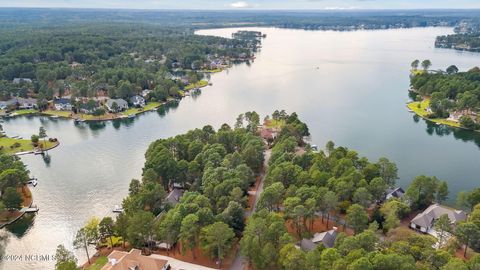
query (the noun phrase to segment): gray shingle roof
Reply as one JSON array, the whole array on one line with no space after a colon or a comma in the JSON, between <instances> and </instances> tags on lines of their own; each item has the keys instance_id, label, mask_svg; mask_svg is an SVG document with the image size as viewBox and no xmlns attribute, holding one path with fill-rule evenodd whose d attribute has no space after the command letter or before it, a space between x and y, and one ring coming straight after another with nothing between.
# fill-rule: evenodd
<instances>
[{"instance_id":1,"label":"gray shingle roof","mask_svg":"<svg viewBox=\"0 0 480 270\"><path fill-rule=\"evenodd\" d=\"M432 204L434 205L429 206L426 210L416 216L411 221L412 223L421 227L428 228L432 227L433 221L441 217L442 215L447 214L449 218L452 223L456 223L459 221L464 221L467 217L464 211L447 208L443 206L436 204Z\"/></svg>"}]
</instances>

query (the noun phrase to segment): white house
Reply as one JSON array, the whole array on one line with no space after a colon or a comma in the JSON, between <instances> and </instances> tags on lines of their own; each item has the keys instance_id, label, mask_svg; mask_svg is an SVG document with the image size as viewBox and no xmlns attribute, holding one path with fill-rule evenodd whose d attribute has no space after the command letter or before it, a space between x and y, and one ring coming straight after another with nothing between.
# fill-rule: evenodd
<instances>
[{"instance_id":1,"label":"white house","mask_svg":"<svg viewBox=\"0 0 480 270\"><path fill-rule=\"evenodd\" d=\"M145 105L145 99L141 96L137 95L130 97L130 101L134 107L144 107Z\"/></svg>"},{"instance_id":2,"label":"white house","mask_svg":"<svg viewBox=\"0 0 480 270\"><path fill-rule=\"evenodd\" d=\"M37 99L31 98L18 98L17 101L19 110L20 109L32 109L37 107Z\"/></svg>"},{"instance_id":3,"label":"white house","mask_svg":"<svg viewBox=\"0 0 480 270\"><path fill-rule=\"evenodd\" d=\"M72 106L71 101L70 99L62 98L58 98L54 100L54 106L56 110L63 111L70 111L72 110Z\"/></svg>"},{"instance_id":4,"label":"white house","mask_svg":"<svg viewBox=\"0 0 480 270\"><path fill-rule=\"evenodd\" d=\"M467 219L467 216L465 212L461 210L452 209L438 204L434 204L429 206L426 210L414 217L411 221L410 227L413 229L418 230L424 233L435 234L434 225L435 221L443 215L447 214L453 226L459 222L459 221L463 221Z\"/></svg>"}]
</instances>

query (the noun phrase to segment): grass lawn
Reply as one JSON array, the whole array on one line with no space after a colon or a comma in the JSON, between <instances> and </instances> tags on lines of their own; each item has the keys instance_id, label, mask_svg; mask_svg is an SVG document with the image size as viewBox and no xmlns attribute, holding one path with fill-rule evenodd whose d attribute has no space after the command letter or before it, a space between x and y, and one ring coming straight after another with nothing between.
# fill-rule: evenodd
<instances>
[{"instance_id":1,"label":"grass lawn","mask_svg":"<svg viewBox=\"0 0 480 270\"><path fill-rule=\"evenodd\" d=\"M127 115L138 114L158 107L162 104L159 102L149 102L142 108L131 108L121 113L124 115Z\"/></svg>"},{"instance_id":2,"label":"grass lawn","mask_svg":"<svg viewBox=\"0 0 480 270\"><path fill-rule=\"evenodd\" d=\"M201 70L201 72L208 73L217 73L223 71L223 69L219 68L215 68L217 69L207 69Z\"/></svg>"},{"instance_id":3,"label":"grass lawn","mask_svg":"<svg viewBox=\"0 0 480 270\"><path fill-rule=\"evenodd\" d=\"M62 117L69 118L72 113L71 111L66 111L50 110L47 110L42 112L42 113L48 115L54 115Z\"/></svg>"},{"instance_id":4,"label":"grass lawn","mask_svg":"<svg viewBox=\"0 0 480 270\"><path fill-rule=\"evenodd\" d=\"M194 84L190 84L186 86L184 90L187 91L195 88L199 88L204 87L208 85L208 81L204 80L202 80Z\"/></svg>"},{"instance_id":5,"label":"grass lawn","mask_svg":"<svg viewBox=\"0 0 480 270\"><path fill-rule=\"evenodd\" d=\"M3 137L1 138L0 139L0 148L2 148L1 152L7 154L14 154L20 152L28 151L32 151L34 148L30 140L24 139L18 139ZM49 148L53 147L56 144L47 140L44 142L46 143L46 147ZM13 148L9 147L16 143L19 143L20 145L19 147ZM40 140L40 143L43 143L43 140Z\"/></svg>"},{"instance_id":6,"label":"grass lawn","mask_svg":"<svg viewBox=\"0 0 480 270\"><path fill-rule=\"evenodd\" d=\"M412 69L411 72L413 75L417 75L425 73L425 71L421 69Z\"/></svg>"},{"instance_id":7,"label":"grass lawn","mask_svg":"<svg viewBox=\"0 0 480 270\"><path fill-rule=\"evenodd\" d=\"M280 128L284 126L285 124L285 120L277 120L271 119L267 121L266 126L269 128Z\"/></svg>"},{"instance_id":8,"label":"grass lawn","mask_svg":"<svg viewBox=\"0 0 480 270\"><path fill-rule=\"evenodd\" d=\"M38 110L34 109L24 109L22 110L17 110L12 113L12 115L24 115L35 114L39 112Z\"/></svg>"},{"instance_id":9,"label":"grass lawn","mask_svg":"<svg viewBox=\"0 0 480 270\"><path fill-rule=\"evenodd\" d=\"M108 262L108 258L105 256L99 256L91 266L86 269L88 270L99 270Z\"/></svg>"},{"instance_id":10,"label":"grass lawn","mask_svg":"<svg viewBox=\"0 0 480 270\"><path fill-rule=\"evenodd\" d=\"M430 101L429 99L426 99L420 102L412 102L407 105L409 109L411 109L415 113L420 116L426 118L429 113L425 109L429 107ZM429 120L436 123L445 125L459 128L460 124L456 122L441 118L435 118L433 119L427 119Z\"/></svg>"}]
</instances>

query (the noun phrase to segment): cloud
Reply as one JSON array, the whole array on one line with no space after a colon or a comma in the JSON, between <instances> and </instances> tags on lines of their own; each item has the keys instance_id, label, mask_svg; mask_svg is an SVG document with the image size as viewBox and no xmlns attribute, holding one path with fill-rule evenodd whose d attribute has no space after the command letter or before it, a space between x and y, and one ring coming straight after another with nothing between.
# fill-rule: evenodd
<instances>
[{"instance_id":1,"label":"cloud","mask_svg":"<svg viewBox=\"0 0 480 270\"><path fill-rule=\"evenodd\" d=\"M248 3L244 1L240 1L232 3L229 6L233 8L250 8L253 6Z\"/></svg>"}]
</instances>

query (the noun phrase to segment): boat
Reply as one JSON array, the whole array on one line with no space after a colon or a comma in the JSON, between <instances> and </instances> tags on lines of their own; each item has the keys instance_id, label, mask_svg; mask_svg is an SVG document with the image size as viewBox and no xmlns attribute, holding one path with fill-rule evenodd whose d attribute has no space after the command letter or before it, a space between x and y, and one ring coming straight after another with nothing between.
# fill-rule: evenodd
<instances>
[{"instance_id":1,"label":"boat","mask_svg":"<svg viewBox=\"0 0 480 270\"><path fill-rule=\"evenodd\" d=\"M414 111L410 109L408 109L408 112L413 113Z\"/></svg>"},{"instance_id":2,"label":"boat","mask_svg":"<svg viewBox=\"0 0 480 270\"><path fill-rule=\"evenodd\" d=\"M27 183L27 184L34 186L32 187L36 187L37 183L38 185L38 180L35 178L30 179Z\"/></svg>"},{"instance_id":3,"label":"boat","mask_svg":"<svg viewBox=\"0 0 480 270\"><path fill-rule=\"evenodd\" d=\"M53 115L49 117L53 119L57 119L60 117L57 115Z\"/></svg>"},{"instance_id":4,"label":"boat","mask_svg":"<svg viewBox=\"0 0 480 270\"><path fill-rule=\"evenodd\" d=\"M131 114L127 117L131 119L135 118L135 114Z\"/></svg>"},{"instance_id":5,"label":"boat","mask_svg":"<svg viewBox=\"0 0 480 270\"><path fill-rule=\"evenodd\" d=\"M81 123L86 121L83 119L74 119L75 124L76 123Z\"/></svg>"},{"instance_id":6,"label":"boat","mask_svg":"<svg viewBox=\"0 0 480 270\"><path fill-rule=\"evenodd\" d=\"M112 211L112 212L117 213L122 213L124 211L122 207L118 205L115 205Z\"/></svg>"}]
</instances>

